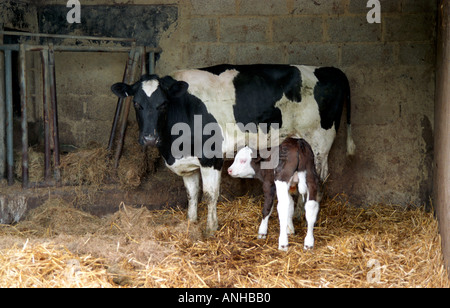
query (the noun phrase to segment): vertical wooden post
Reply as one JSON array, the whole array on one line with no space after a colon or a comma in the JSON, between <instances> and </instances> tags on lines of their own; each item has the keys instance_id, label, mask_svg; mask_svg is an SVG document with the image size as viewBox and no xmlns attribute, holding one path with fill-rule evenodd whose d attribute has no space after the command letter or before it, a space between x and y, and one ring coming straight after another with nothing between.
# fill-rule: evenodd
<instances>
[{"instance_id":1,"label":"vertical wooden post","mask_svg":"<svg viewBox=\"0 0 450 308\"><path fill-rule=\"evenodd\" d=\"M7 153L6 162L8 185L14 185L14 168L13 145L13 113L12 90L12 50L5 50L5 86L6 108L6 149Z\"/></svg>"},{"instance_id":2,"label":"vertical wooden post","mask_svg":"<svg viewBox=\"0 0 450 308\"><path fill-rule=\"evenodd\" d=\"M26 77L26 49L24 44L21 44L19 51L19 64L20 86L21 108L21 118L22 140L22 188L28 188L29 181L28 174L28 136L27 113L27 100Z\"/></svg>"},{"instance_id":3,"label":"vertical wooden post","mask_svg":"<svg viewBox=\"0 0 450 308\"><path fill-rule=\"evenodd\" d=\"M450 279L450 6L448 0L440 0L438 6L439 20L438 18L437 65L435 117L435 146L434 177L434 204L438 218L444 256L446 260Z\"/></svg>"}]
</instances>

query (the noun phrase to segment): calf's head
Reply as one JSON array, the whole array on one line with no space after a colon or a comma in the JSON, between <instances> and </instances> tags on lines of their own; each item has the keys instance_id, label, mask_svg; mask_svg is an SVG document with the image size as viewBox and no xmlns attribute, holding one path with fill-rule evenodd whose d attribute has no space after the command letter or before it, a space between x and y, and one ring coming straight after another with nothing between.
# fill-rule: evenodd
<instances>
[{"instance_id":1,"label":"calf's head","mask_svg":"<svg viewBox=\"0 0 450 308\"><path fill-rule=\"evenodd\" d=\"M188 84L181 81L177 81L170 77L158 78L158 75L143 75L139 81L132 85L124 83L117 83L111 86L111 91L119 97L125 98L129 96L133 96L134 107L139 128L139 143L144 146L158 146L161 141L161 131L164 127L167 121L167 109L169 104L174 100L178 99L185 94L188 88Z\"/></svg>"},{"instance_id":2,"label":"calf's head","mask_svg":"<svg viewBox=\"0 0 450 308\"><path fill-rule=\"evenodd\" d=\"M228 168L228 174L233 177L244 178L251 178L255 177L256 172L252 165L252 155L253 151L250 147L245 147L238 151L235 157L233 164Z\"/></svg>"}]
</instances>

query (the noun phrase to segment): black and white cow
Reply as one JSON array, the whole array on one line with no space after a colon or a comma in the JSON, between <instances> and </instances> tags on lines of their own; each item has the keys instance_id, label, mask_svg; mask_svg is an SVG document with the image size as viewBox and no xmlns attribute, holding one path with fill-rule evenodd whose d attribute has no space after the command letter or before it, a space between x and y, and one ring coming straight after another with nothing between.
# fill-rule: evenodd
<instances>
[{"instance_id":1,"label":"black and white cow","mask_svg":"<svg viewBox=\"0 0 450 308\"><path fill-rule=\"evenodd\" d=\"M221 173L224 157L223 153L234 153L237 141L227 128L229 124L241 124L240 128L253 123L259 128L265 124L270 133L279 135L281 140L290 135L296 135L308 141L314 151L318 173L323 180L328 174L327 158L339 127L344 104L347 110L347 154L353 155L355 147L351 135L350 112L350 90L347 78L343 72L334 67L316 67L296 65L281 65L258 64L254 65L221 65L199 69L182 70L161 78L156 75L143 75L139 81L132 85L117 83L110 88L119 97L134 96L134 103L139 129L139 141L141 145L157 147L170 170L183 177L189 200L188 217L190 221L197 221L197 208L201 175L203 186L203 194L208 206L208 213L206 233L211 234L218 229L216 205L219 194ZM191 140L189 145L181 141ZM186 127L191 133L186 135Z\"/></svg>"}]
</instances>

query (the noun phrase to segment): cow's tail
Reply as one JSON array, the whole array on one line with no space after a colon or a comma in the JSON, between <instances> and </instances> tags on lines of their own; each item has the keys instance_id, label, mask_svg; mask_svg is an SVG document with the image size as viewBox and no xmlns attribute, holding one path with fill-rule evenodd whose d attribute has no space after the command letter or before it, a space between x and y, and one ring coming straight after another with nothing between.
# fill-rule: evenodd
<instances>
[{"instance_id":1,"label":"cow's tail","mask_svg":"<svg viewBox=\"0 0 450 308\"><path fill-rule=\"evenodd\" d=\"M346 104L347 132L347 156L351 156L355 155L356 150L356 146L353 140L352 136L351 115L351 105L350 88L348 80L347 79L347 84L346 89L347 87L346 100Z\"/></svg>"}]
</instances>

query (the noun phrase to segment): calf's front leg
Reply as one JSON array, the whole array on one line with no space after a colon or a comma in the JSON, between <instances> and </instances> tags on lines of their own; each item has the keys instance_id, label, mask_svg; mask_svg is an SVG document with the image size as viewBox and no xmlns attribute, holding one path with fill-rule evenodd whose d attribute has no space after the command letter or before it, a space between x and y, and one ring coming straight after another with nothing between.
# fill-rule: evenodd
<instances>
[{"instance_id":1,"label":"calf's front leg","mask_svg":"<svg viewBox=\"0 0 450 308\"><path fill-rule=\"evenodd\" d=\"M258 238L260 239L264 239L267 237L268 223L269 217L271 216L273 209L273 203L275 192L275 187L274 183L270 181L267 181L263 183L264 198L264 203L262 212L263 218L260 225L258 233Z\"/></svg>"}]
</instances>

